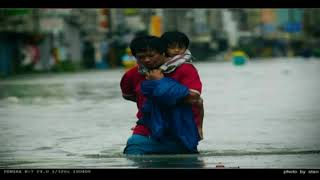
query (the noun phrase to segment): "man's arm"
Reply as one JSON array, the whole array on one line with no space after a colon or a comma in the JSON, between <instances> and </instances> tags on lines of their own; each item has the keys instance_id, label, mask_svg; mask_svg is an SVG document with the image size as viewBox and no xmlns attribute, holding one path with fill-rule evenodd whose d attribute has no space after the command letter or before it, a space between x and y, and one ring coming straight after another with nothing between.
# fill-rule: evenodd
<instances>
[{"instance_id":1,"label":"man's arm","mask_svg":"<svg viewBox=\"0 0 320 180\"><path fill-rule=\"evenodd\" d=\"M199 109L200 109L200 122L198 126L198 131L200 136L200 140L204 139L203 138L203 128L202 130L203 125L204 113L204 109L203 100L200 96L201 101Z\"/></svg>"},{"instance_id":2,"label":"man's arm","mask_svg":"<svg viewBox=\"0 0 320 180\"><path fill-rule=\"evenodd\" d=\"M203 123L204 111L204 105L202 97L201 99L201 94L202 84L197 69L191 64L185 64L183 68L184 69L180 71L182 79L180 79L180 82L185 85L189 88L189 93L186 97L182 99L181 103L191 104L192 105L198 109L199 111L200 116L198 120L199 121L197 124L200 137L203 139L202 127Z\"/></svg>"},{"instance_id":3,"label":"man's arm","mask_svg":"<svg viewBox=\"0 0 320 180\"><path fill-rule=\"evenodd\" d=\"M120 82L120 86L122 94L122 97L127 100L135 102L137 102L136 97L136 95L133 89L134 89L133 86L131 77L132 77L127 71L122 77Z\"/></svg>"},{"instance_id":4,"label":"man's arm","mask_svg":"<svg viewBox=\"0 0 320 180\"><path fill-rule=\"evenodd\" d=\"M201 98L199 93L193 90L189 90L189 95L182 99L181 103L194 105L198 107L200 111L200 121L198 125L198 130L200 137L201 141L203 138L203 133L202 126L203 128L204 111L203 99Z\"/></svg>"}]
</instances>

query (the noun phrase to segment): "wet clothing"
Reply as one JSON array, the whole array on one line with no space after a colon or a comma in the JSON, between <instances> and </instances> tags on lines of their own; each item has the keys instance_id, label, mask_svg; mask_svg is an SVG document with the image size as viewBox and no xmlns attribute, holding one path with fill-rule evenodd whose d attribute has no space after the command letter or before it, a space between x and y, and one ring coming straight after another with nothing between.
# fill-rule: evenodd
<instances>
[{"instance_id":1,"label":"wet clothing","mask_svg":"<svg viewBox=\"0 0 320 180\"><path fill-rule=\"evenodd\" d=\"M147 137L151 137L151 131L143 121L140 121L144 118L143 111L143 106L147 100L146 96L142 93L141 86L142 82L146 80L144 75L138 72L138 65L125 73L122 78L120 84L123 97L135 97L137 101L137 105L138 109L137 116L136 114L138 120L136 125L133 129L133 135L141 135ZM164 73L165 77L171 78L177 81L182 85L195 92L201 94L202 88L202 84L198 73L196 69L192 64L188 63L183 63L171 73ZM191 106L192 113L192 117L195 122L196 126L199 126L201 121L200 109L194 105ZM174 139L169 140L176 143L176 145L180 144L181 146L181 141ZM164 146L165 142L157 142ZM130 138L129 138L127 146L130 145ZM124 154L130 152L125 150ZM146 145L145 149L146 148L150 145ZM156 151L152 152L156 154ZM141 145L141 147L145 146Z\"/></svg>"},{"instance_id":2,"label":"wet clothing","mask_svg":"<svg viewBox=\"0 0 320 180\"><path fill-rule=\"evenodd\" d=\"M142 119L143 115L141 109L142 111L142 106L146 99L146 97L142 94L141 89L141 83L146 79L143 75L138 72L138 67L136 66L125 73L122 78L120 84L123 96L135 96L137 100L138 111L136 115L137 119ZM195 67L191 64L183 64L173 72L168 74L163 74L167 77L173 78L190 89L193 89L201 94L202 88L202 84L198 73ZM133 131L134 134L149 135L151 134L147 127L143 126L138 123L135 127ZM193 105L192 108L193 116L197 125L200 125L200 109Z\"/></svg>"},{"instance_id":3,"label":"wet clothing","mask_svg":"<svg viewBox=\"0 0 320 180\"><path fill-rule=\"evenodd\" d=\"M145 136L137 134L133 134L128 140L126 146L124 150L124 154L133 155L157 154L188 154L192 153L183 145L178 141L167 139L164 141L160 142L150 136Z\"/></svg>"},{"instance_id":4,"label":"wet clothing","mask_svg":"<svg viewBox=\"0 0 320 180\"><path fill-rule=\"evenodd\" d=\"M141 123L146 125L151 131L151 137L152 137L160 141L165 141L169 137L177 140L181 142L191 152L197 152L197 146L200 138L197 127L193 118L192 109L191 104L184 104L180 101L185 97L189 95L189 89L175 80L171 78L165 77L159 80L147 80L142 82L141 89L144 95L147 96L147 100L144 104L142 109L143 113L143 118L141 119Z\"/></svg>"}]
</instances>

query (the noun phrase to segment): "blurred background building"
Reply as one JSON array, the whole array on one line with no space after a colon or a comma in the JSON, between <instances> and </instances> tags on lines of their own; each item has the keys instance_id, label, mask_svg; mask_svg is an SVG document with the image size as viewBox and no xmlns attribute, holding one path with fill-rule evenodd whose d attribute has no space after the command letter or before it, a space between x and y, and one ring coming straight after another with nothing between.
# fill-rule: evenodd
<instances>
[{"instance_id":1,"label":"blurred background building","mask_svg":"<svg viewBox=\"0 0 320 180\"><path fill-rule=\"evenodd\" d=\"M219 60L218 55L227 52L232 48L239 47L245 51L250 57L312 56L320 57L320 9L194 9L137 9L133 8L113 9L2 9L0 11L0 75L5 76L28 72L41 71L73 71L79 69L91 69L95 68L104 69L114 68L122 66L121 58L126 52L125 50L134 36L141 34L149 34L159 36L165 31L176 30L182 31L190 37L191 43L190 48L197 61L206 60Z\"/></svg>"}]
</instances>

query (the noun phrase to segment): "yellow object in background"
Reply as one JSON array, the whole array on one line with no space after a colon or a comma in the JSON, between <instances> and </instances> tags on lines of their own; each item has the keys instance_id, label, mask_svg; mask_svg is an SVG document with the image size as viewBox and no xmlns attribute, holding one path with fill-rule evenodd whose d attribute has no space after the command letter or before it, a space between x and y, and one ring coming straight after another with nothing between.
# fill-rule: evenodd
<instances>
[{"instance_id":1,"label":"yellow object in background","mask_svg":"<svg viewBox=\"0 0 320 180\"><path fill-rule=\"evenodd\" d=\"M125 70L128 70L135 66L136 66L136 62L134 61L127 61L123 62L123 63Z\"/></svg>"},{"instance_id":2,"label":"yellow object in background","mask_svg":"<svg viewBox=\"0 0 320 180\"><path fill-rule=\"evenodd\" d=\"M243 51L239 50L234 51L232 52L232 56L239 56L243 57L248 58L247 54Z\"/></svg>"},{"instance_id":3,"label":"yellow object in background","mask_svg":"<svg viewBox=\"0 0 320 180\"><path fill-rule=\"evenodd\" d=\"M122 63L126 71L127 70L128 70L135 66L137 63L135 57L133 56L130 48L126 48L126 53L127 54L123 55L122 59Z\"/></svg>"},{"instance_id":4,"label":"yellow object in background","mask_svg":"<svg viewBox=\"0 0 320 180\"><path fill-rule=\"evenodd\" d=\"M249 58L245 52L241 50L236 50L232 52L232 60L234 65L244 65Z\"/></svg>"},{"instance_id":5,"label":"yellow object in background","mask_svg":"<svg viewBox=\"0 0 320 180\"><path fill-rule=\"evenodd\" d=\"M162 35L162 20L160 16L157 16L155 15L151 17L150 30L150 35L156 36L159 37Z\"/></svg>"}]
</instances>

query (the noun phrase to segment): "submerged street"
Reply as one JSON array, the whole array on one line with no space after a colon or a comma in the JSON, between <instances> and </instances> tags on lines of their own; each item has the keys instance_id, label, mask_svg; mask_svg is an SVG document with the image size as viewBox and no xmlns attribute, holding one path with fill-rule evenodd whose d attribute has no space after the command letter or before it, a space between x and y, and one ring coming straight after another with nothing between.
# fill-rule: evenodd
<instances>
[{"instance_id":1,"label":"submerged street","mask_svg":"<svg viewBox=\"0 0 320 180\"><path fill-rule=\"evenodd\" d=\"M69 74L44 74L13 78L0 81L0 168L117 168L160 167L215 168L220 162L227 168L320 168L320 162L320 92L320 60L316 59L305 60L301 58L279 58L277 59L253 60L243 66L235 66L230 62L212 62L208 61L195 63L201 77L203 85L202 95L205 107L204 132L204 138L199 145L200 155L171 155L136 157L128 158L122 154L127 139L131 134L131 129L136 121L135 116L137 109L135 104L124 100L121 96L119 82L124 70L120 69L101 71L92 71Z\"/></svg>"}]
</instances>

